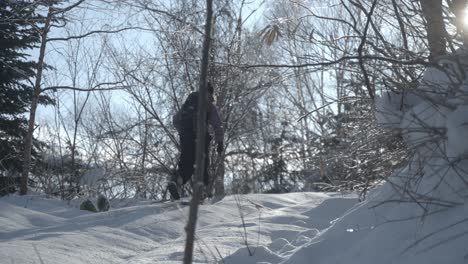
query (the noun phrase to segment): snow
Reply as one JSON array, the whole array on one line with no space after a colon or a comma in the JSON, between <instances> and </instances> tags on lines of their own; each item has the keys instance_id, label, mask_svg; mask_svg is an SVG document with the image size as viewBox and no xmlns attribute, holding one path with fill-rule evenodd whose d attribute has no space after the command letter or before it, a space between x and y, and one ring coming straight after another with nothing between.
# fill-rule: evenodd
<instances>
[{"instance_id":1,"label":"snow","mask_svg":"<svg viewBox=\"0 0 468 264\"><path fill-rule=\"evenodd\" d=\"M80 210L77 201L71 204L55 199L49 199L39 194L23 196L14 195L0 199L0 259L10 263L182 263L185 238L184 228L188 217L188 206L182 206L172 203L153 203L146 201L136 201L130 205L113 207L108 212L92 213ZM194 263L215 263L223 258L225 263L278 263L285 260L291 252L308 243L351 206L357 203L356 195L344 195L333 193L291 193L278 195L268 194L256 194L237 196L228 196L216 203L201 205L197 230L197 239ZM255 253L250 257L244 241L246 233L249 248ZM242 211L244 225L240 216Z\"/></svg>"},{"instance_id":2,"label":"snow","mask_svg":"<svg viewBox=\"0 0 468 264\"><path fill-rule=\"evenodd\" d=\"M373 206L393 198L395 188L389 182L373 191L367 201L359 203L355 194L321 193L259 194L229 196L213 204L206 203L200 207L194 263L292 263L296 264L321 263L465 263L467 237L461 236L468 231L467 205L441 210L421 218L422 211L413 203L385 203L377 207ZM15 196L0 198L0 255L1 263L182 263L185 238L184 229L188 215L188 207L170 203L153 203L146 201L135 201L129 205L119 207L118 203L107 212L95 213L80 211L76 202L68 206L66 202L37 195ZM253 256L250 256L244 242L245 234ZM459 223L452 228L446 228L453 223ZM240 217L241 212L244 218L244 225ZM443 231L431 235L436 230Z\"/></svg>"},{"instance_id":3,"label":"snow","mask_svg":"<svg viewBox=\"0 0 468 264\"><path fill-rule=\"evenodd\" d=\"M381 125L402 131L403 138L415 154L406 167L395 172L386 182L372 190L365 202L358 202L357 194L319 193L258 194L228 196L217 202L200 205L194 263L331 264L355 263L364 264L413 264L468 263L468 206L467 202L468 144L466 140L468 121L466 98L467 82L460 73L467 70L454 62L457 56L467 63L468 59L464 54L443 57L440 68L427 68L417 94L413 91L405 96L390 93L377 100L378 120ZM188 208L172 203L157 204L150 201L127 200L125 204L112 200L110 211L99 213L80 211L78 201L67 202L47 198L37 193L24 196L11 195L0 199L0 263L182 263Z\"/></svg>"}]
</instances>

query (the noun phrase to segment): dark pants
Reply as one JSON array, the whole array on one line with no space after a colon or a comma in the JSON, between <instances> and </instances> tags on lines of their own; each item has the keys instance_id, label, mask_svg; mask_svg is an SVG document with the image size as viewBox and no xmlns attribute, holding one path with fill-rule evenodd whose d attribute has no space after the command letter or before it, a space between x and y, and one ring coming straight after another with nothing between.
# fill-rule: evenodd
<instances>
[{"instance_id":1,"label":"dark pants","mask_svg":"<svg viewBox=\"0 0 468 264\"><path fill-rule=\"evenodd\" d=\"M184 184L189 181L194 173L194 168L196 157L196 136L194 132L185 132L180 134L181 153L178 164L178 174L182 179ZM209 162L209 146L211 137L207 132L205 139L205 165L203 181L206 187L209 185L209 176L208 172Z\"/></svg>"}]
</instances>

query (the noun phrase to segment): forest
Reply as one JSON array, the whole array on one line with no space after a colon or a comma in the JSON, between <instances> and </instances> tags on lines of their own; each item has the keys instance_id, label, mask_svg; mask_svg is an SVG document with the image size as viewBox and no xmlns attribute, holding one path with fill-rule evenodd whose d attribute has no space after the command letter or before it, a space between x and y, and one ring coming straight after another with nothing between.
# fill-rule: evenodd
<instances>
[{"instance_id":1,"label":"forest","mask_svg":"<svg viewBox=\"0 0 468 264\"><path fill-rule=\"evenodd\" d=\"M468 0L192 0L177 1L157 0L1 0L0 6L0 196L19 196L38 195L72 204L86 200L105 199L107 206L124 201L167 202L171 200L168 185L177 173L179 159L184 145L172 120L190 94L196 92L200 93L196 136L195 173L186 185L178 186L183 198L192 199L188 224L195 231L198 204L202 196L201 181L206 158L209 183L202 190L216 201L257 194L287 195L293 193L339 193L356 196L357 201L364 202L380 185L391 186L396 195L378 203L382 205L392 202L414 205L422 210L421 219L441 209L466 205L468 178L467 111L468 35ZM208 156L203 153L204 133L214 134L213 127L205 126L208 86L213 88L213 104L219 113L224 134L222 142L208 141ZM184 263L192 263L191 257L185 256Z\"/></svg>"}]
</instances>

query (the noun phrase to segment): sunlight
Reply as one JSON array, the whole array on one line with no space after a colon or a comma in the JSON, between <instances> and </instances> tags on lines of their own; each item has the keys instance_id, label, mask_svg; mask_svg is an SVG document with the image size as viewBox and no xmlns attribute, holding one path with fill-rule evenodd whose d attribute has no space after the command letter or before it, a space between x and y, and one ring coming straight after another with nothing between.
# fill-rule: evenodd
<instances>
[{"instance_id":1,"label":"sunlight","mask_svg":"<svg viewBox=\"0 0 468 264\"><path fill-rule=\"evenodd\" d=\"M467 28L468 26L468 7L466 8L465 9L463 13L463 27Z\"/></svg>"}]
</instances>

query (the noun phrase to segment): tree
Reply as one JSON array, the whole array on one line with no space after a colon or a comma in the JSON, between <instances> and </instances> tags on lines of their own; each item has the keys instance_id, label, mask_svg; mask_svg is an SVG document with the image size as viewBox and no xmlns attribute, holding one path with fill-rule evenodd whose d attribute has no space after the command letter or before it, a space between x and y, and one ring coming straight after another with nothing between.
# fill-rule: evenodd
<instances>
[{"instance_id":1,"label":"tree","mask_svg":"<svg viewBox=\"0 0 468 264\"><path fill-rule=\"evenodd\" d=\"M173 140L175 131L170 124L170 118L183 102L188 91L195 91L200 70L199 55L202 50L202 41L197 41L203 34L198 25L203 24L203 12L192 12L204 8L204 2L190 1L176 3L162 10L164 5L155 1L138 0L128 3L138 10L137 14L145 14L146 27L151 29L151 36L156 44L146 47L136 47L127 42L124 49L117 47L113 51L120 76L128 76L126 80L132 88L127 90L130 95L152 119L156 120L161 130L151 129L168 144L163 144L172 152L164 158L159 150L150 144L147 151L156 152L160 160L168 167L172 168L177 141ZM239 65L246 62L252 63L262 61L265 54L255 33L245 28L245 23L251 14L242 15L242 10L248 10L244 1L219 1L213 4L213 19L212 42L208 72L208 80L215 85L216 104L220 110L225 128L225 144L227 151L219 155L214 151L210 151L211 155L210 173L215 195L224 195L224 171L234 167L225 168L226 160L233 158L240 160L243 150L238 151L238 147L244 148L247 144L241 144L256 130L246 120L252 116L258 100L265 90L271 87L271 77L266 69L243 69L229 64ZM164 56L154 58L154 54L161 54ZM250 166L250 162L237 167ZM254 151L255 147L248 147Z\"/></svg>"},{"instance_id":2,"label":"tree","mask_svg":"<svg viewBox=\"0 0 468 264\"><path fill-rule=\"evenodd\" d=\"M31 100L29 112L29 121L26 135L24 137L23 162L20 190L20 194L24 195L27 191L27 183L31 167L31 158L33 138L35 127L35 123L37 107L46 91L61 89L67 89L75 91L83 91L87 92L92 91L123 89L118 85L123 81L111 82L113 81L100 83L87 88L83 88L68 86L43 87L42 78L43 80L43 72L46 67L45 58L47 44L51 41L67 41L73 39L80 39L94 34L103 33L113 33L122 31L127 29L120 29L116 31L108 30L100 30L90 31L80 35L74 36L70 36L63 38L48 38L51 29L54 27L58 28L66 26L69 21L64 17L67 13L84 3L84 0L78 0L69 5L64 7L60 7L63 1L57 0L44 0L33 3L38 6L45 6L47 9L47 13L42 27L35 29L39 32L40 38L40 44L38 60L36 70L34 74L35 79L31 95ZM77 147L72 144L72 148Z\"/></svg>"},{"instance_id":3,"label":"tree","mask_svg":"<svg viewBox=\"0 0 468 264\"><path fill-rule=\"evenodd\" d=\"M31 96L30 113L27 132L24 137L23 164L23 169L21 179L20 190L20 194L25 195L27 192L27 185L31 164L32 144L32 140L34 131L36 112L41 92L41 86L42 72L44 68L44 59L47 40L47 35L50 29L50 23L51 23L53 14L52 9L52 3L50 3L48 13L43 26L42 30L40 30L40 40L41 42L38 62L36 66L35 78L35 82L32 90L30 96Z\"/></svg>"},{"instance_id":4,"label":"tree","mask_svg":"<svg viewBox=\"0 0 468 264\"><path fill-rule=\"evenodd\" d=\"M285 37L278 40L278 45L286 46L285 50L289 51L294 60L288 64L276 64L271 67L291 65L285 68L296 70L294 84L305 91L305 79L317 71L336 82L336 94L328 94L317 104L313 97L307 108L313 108L306 116L311 119L315 117L320 121L317 126L322 127L320 123L325 122L328 128L320 134L322 144L312 147L319 151L319 166L322 175L333 175L325 182L339 185L351 181L366 182L376 175L386 176L394 170L394 164L406 159L400 133L390 133L379 128L373 120L374 110L374 95L380 96L382 92L390 90L401 96L401 100L395 103L404 108L408 96L427 97L424 91L417 90L417 84L421 77L425 66L436 62L448 49L455 51L467 40L460 22L467 1L422 0L418 1L397 0L387 1L371 1L353 0L340 2L332 5L332 1L324 1L330 4L329 8L311 8L298 1L286 1L294 8L307 11L304 15L292 16L286 13L290 7L278 2L279 10L272 9L277 15L273 21L275 30L265 31L267 36L279 31ZM322 114L322 110L331 111L328 117ZM317 82L324 81L323 76L316 76ZM296 49L302 45L309 45L307 49ZM300 72L295 69L307 69L307 71ZM338 110L332 109L328 106L337 106ZM293 43L288 47L283 43ZM335 67L336 75L331 71ZM363 174L368 179L361 179ZM300 103L294 104L301 107Z\"/></svg>"},{"instance_id":5,"label":"tree","mask_svg":"<svg viewBox=\"0 0 468 264\"><path fill-rule=\"evenodd\" d=\"M420 0L422 12L426 21L427 38L430 52L430 58L434 58L438 56L442 55L446 53L446 33L443 17L443 7L442 0Z\"/></svg>"},{"instance_id":6,"label":"tree","mask_svg":"<svg viewBox=\"0 0 468 264\"><path fill-rule=\"evenodd\" d=\"M195 175L194 194L191 201L188 223L186 229L187 234L183 264L191 264L192 262L195 237L196 225L199 204L202 194L204 166L206 157L204 153L206 126L206 114L208 100L207 83L211 38L213 10L212 6L213 2L212 0L206 0L206 14L205 29L201 62L201 69L200 74L198 104L197 123L196 148Z\"/></svg>"},{"instance_id":7,"label":"tree","mask_svg":"<svg viewBox=\"0 0 468 264\"><path fill-rule=\"evenodd\" d=\"M35 70L38 64L30 59L28 51L37 47L40 42L40 34L37 28L42 22L44 17L37 13L37 5L26 1L0 1L0 8L0 118L0 171L9 171L20 172L22 160L21 154L23 149L23 140L28 132L27 121L23 114L28 111L28 107L31 103L32 98L33 84L30 79L35 76ZM39 141L31 137L31 142L32 160L38 159L37 150L43 146ZM43 96L37 98L39 103L51 103L50 98Z\"/></svg>"}]
</instances>

